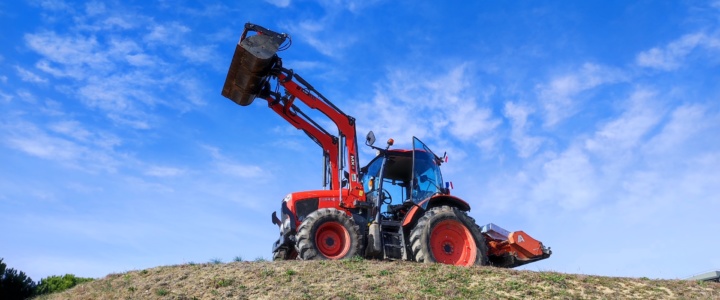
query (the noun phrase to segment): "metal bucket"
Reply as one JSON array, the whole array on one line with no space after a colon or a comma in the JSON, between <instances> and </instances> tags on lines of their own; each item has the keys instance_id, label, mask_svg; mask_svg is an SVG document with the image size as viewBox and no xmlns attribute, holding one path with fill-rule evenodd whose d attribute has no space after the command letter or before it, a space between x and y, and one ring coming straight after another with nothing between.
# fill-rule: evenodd
<instances>
[{"instance_id":1,"label":"metal bucket","mask_svg":"<svg viewBox=\"0 0 720 300\"><path fill-rule=\"evenodd\" d=\"M265 34L258 34L242 39L237 44L223 88L222 95L238 104L242 106L246 106L252 103L255 98L262 92L264 86L268 81L267 79L273 66L278 59L276 54L280 46L285 41L285 36L281 35Z\"/></svg>"}]
</instances>

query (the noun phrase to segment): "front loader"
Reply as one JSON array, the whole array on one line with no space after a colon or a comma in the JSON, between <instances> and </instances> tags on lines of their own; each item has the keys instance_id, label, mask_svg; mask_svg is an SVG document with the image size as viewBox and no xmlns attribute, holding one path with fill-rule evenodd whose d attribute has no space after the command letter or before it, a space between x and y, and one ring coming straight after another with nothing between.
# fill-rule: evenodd
<instances>
[{"instance_id":1,"label":"front loader","mask_svg":"<svg viewBox=\"0 0 720 300\"><path fill-rule=\"evenodd\" d=\"M481 227L467 213L471 208L467 202L450 194L449 184L443 181L440 166L446 159L437 155L425 144L417 138L412 139L412 149L391 149L394 142L391 138L384 147L375 146L375 137L372 131L366 136L365 145L376 150L378 155L362 168L359 163L357 138L354 118L342 111L291 69L285 68L277 52L287 49L291 43L290 36L248 23L236 47L221 95L242 106L250 105L255 99L265 100L269 108L295 127L304 132L323 149L323 189L290 193L281 202L280 215L272 212L272 222L279 227L280 236L271 249L275 260L298 259L342 259L357 256L380 259L443 263L457 265L491 265L510 268L547 258L552 254L549 248L522 231L509 232L491 223ZM326 115L337 127L332 133L321 126L298 107L295 102Z\"/></svg>"}]
</instances>

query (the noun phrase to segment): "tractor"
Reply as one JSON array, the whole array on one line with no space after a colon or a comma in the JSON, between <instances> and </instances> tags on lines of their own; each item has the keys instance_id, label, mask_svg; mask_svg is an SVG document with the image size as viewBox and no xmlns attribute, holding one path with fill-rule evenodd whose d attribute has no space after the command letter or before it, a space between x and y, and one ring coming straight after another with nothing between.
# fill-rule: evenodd
<instances>
[{"instance_id":1,"label":"tractor","mask_svg":"<svg viewBox=\"0 0 720 300\"><path fill-rule=\"evenodd\" d=\"M371 259L435 262L462 266L485 265L510 268L548 258L552 252L540 242L522 231L510 232L492 223L480 227L468 213L470 209L468 202L450 194L451 183L443 181L440 165L448 161L446 155L439 156L418 138L412 137L412 149L393 149L394 140L390 138L385 146L375 146L376 138L371 130L363 143L378 153L365 167L359 164L356 119L341 110L293 70L284 67L278 52L288 49L292 41L288 34L276 32L255 24L247 23L235 50L222 91L223 96L242 106L250 105L257 99L265 100L269 108L320 146L323 154L323 189L289 193L281 202L279 213L272 212L272 223L279 227L279 237L272 247L273 260L303 260L344 259L358 256ZM337 130L327 130L300 109L299 104L321 113L335 124Z\"/></svg>"}]
</instances>

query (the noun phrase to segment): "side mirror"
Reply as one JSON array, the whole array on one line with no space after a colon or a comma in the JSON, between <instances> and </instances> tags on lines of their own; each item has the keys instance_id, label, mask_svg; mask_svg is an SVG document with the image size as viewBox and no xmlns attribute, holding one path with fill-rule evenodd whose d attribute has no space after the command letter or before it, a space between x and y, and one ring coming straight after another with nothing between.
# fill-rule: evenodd
<instances>
[{"instance_id":1,"label":"side mirror","mask_svg":"<svg viewBox=\"0 0 720 300\"><path fill-rule=\"evenodd\" d=\"M366 145L371 146L375 143L376 139L374 134L373 131L369 131L366 137Z\"/></svg>"}]
</instances>

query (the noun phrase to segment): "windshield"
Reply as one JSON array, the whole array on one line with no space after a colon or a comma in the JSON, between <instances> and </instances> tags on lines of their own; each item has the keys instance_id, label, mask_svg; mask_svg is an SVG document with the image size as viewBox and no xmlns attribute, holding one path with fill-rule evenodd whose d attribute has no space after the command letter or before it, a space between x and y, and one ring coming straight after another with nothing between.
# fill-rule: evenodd
<instances>
[{"instance_id":1,"label":"windshield","mask_svg":"<svg viewBox=\"0 0 720 300\"><path fill-rule=\"evenodd\" d=\"M423 143L418 139L413 136L413 173L412 198L415 203L418 203L434 195L434 194L442 192L442 176L439 167L440 162L436 155ZM423 206L427 205L426 202Z\"/></svg>"}]
</instances>

